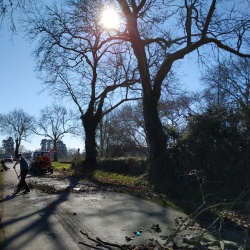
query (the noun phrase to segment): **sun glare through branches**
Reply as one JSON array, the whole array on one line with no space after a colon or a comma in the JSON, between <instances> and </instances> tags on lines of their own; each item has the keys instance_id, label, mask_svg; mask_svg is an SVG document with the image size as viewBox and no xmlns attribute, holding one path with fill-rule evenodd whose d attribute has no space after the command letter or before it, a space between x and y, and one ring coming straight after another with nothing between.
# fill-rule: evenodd
<instances>
[{"instance_id":1,"label":"sun glare through branches","mask_svg":"<svg viewBox=\"0 0 250 250\"><path fill-rule=\"evenodd\" d=\"M119 21L119 17L118 15L115 11L115 10L111 8L106 8L108 9L103 10L101 17L101 23L105 28L109 29L113 29L118 28L120 20Z\"/></svg>"}]
</instances>

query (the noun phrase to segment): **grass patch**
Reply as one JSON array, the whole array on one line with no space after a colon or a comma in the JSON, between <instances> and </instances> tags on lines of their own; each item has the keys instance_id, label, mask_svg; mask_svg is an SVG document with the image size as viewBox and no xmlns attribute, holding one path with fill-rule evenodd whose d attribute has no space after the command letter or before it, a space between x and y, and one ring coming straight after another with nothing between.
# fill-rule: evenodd
<instances>
[{"instance_id":1,"label":"grass patch","mask_svg":"<svg viewBox=\"0 0 250 250\"><path fill-rule=\"evenodd\" d=\"M123 192L145 200L148 200L162 206L166 207L170 207L180 211L183 211L175 203L170 201L166 196L161 194L157 194L153 192L153 187L144 175L137 176L133 176L102 171L97 169L92 176L94 181L103 186L107 186L113 190Z\"/></svg>"},{"instance_id":2,"label":"grass patch","mask_svg":"<svg viewBox=\"0 0 250 250\"><path fill-rule=\"evenodd\" d=\"M87 177L85 176L79 177L83 180L88 181L92 181L105 188L114 190L114 191L126 193L133 196L156 203L162 206L166 207L170 207L180 211L182 211L182 209L164 195L153 192L154 188L149 182L146 175L134 176L105 171L103 170L96 170L92 175ZM74 174L71 168L71 164L58 162L53 162L53 165L56 171L63 172L67 171L67 174Z\"/></svg>"},{"instance_id":3,"label":"grass patch","mask_svg":"<svg viewBox=\"0 0 250 250\"><path fill-rule=\"evenodd\" d=\"M54 165L55 170L59 171L63 171L67 170L71 167L71 163L64 163L56 162L52 162L53 167Z\"/></svg>"},{"instance_id":4,"label":"grass patch","mask_svg":"<svg viewBox=\"0 0 250 250\"><path fill-rule=\"evenodd\" d=\"M149 183L143 177L143 176L136 177L123 174L119 174L115 173L107 172L99 170L96 170L93 176L94 179L101 183L106 184L115 184L123 186L134 187L142 187L146 189L150 188Z\"/></svg>"}]
</instances>

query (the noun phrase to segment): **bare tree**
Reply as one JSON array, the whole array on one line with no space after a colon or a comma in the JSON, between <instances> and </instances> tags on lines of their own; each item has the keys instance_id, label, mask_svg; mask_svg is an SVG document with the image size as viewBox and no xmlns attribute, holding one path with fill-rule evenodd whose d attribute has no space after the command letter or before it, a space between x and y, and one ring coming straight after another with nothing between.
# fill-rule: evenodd
<instances>
[{"instance_id":1,"label":"bare tree","mask_svg":"<svg viewBox=\"0 0 250 250\"><path fill-rule=\"evenodd\" d=\"M135 56L138 63L138 69L141 77L141 81L143 92L143 108L145 125L150 148L150 153L152 174L152 178L159 188L166 183L170 170L167 164L166 145L167 137L164 132L158 112L158 105L161 95L162 86L174 63L195 51L199 53L201 62L210 61L218 54L226 52L232 54L243 57L249 57L249 39L250 25L249 1L207 1L187 0L178 2L169 0L147 0L143 1L127 0L116 0L121 10L121 16L125 17L124 23L117 32L116 38L130 42ZM149 59L153 54L153 58Z\"/></svg>"},{"instance_id":2,"label":"bare tree","mask_svg":"<svg viewBox=\"0 0 250 250\"><path fill-rule=\"evenodd\" d=\"M25 10L25 6L32 4L32 1L28 0L0 0L0 29L1 29L3 21L6 20L11 31L14 32L16 31L16 26L15 13L24 11Z\"/></svg>"},{"instance_id":3,"label":"bare tree","mask_svg":"<svg viewBox=\"0 0 250 250\"><path fill-rule=\"evenodd\" d=\"M19 157L18 156L19 150L22 140L27 141L30 135L33 134L33 130L34 126L35 118L26 113L21 109L14 109L16 110L10 112L7 114L1 114L0 117L0 132L9 136L13 137L15 141L15 158Z\"/></svg>"},{"instance_id":4,"label":"bare tree","mask_svg":"<svg viewBox=\"0 0 250 250\"><path fill-rule=\"evenodd\" d=\"M34 129L34 133L51 139L53 143L53 148L57 149L57 142L62 139L65 134L73 134L73 135L77 133L77 127L75 122L75 118L74 114L70 111L69 111L64 107L58 105L54 105L51 107L48 106L46 107L40 111L40 117L37 122L36 124L36 128ZM56 152L54 155L54 161L58 161Z\"/></svg>"},{"instance_id":5,"label":"bare tree","mask_svg":"<svg viewBox=\"0 0 250 250\"><path fill-rule=\"evenodd\" d=\"M136 142L136 143L139 147L144 148L148 146L147 141L147 139L145 133L145 126L143 118L142 105L141 99L140 101L135 102L133 105L129 104L124 106L123 108L118 114L122 122L124 128L126 127L132 139L133 138ZM145 154L147 154L146 151Z\"/></svg>"},{"instance_id":6,"label":"bare tree","mask_svg":"<svg viewBox=\"0 0 250 250\"><path fill-rule=\"evenodd\" d=\"M141 110L138 109L136 112L136 108L129 105L125 105L105 116L99 126L99 131L98 135L100 140L99 149L101 157L111 157L134 156L138 156L139 152L143 152L143 156L147 156L147 152L145 140L145 135L140 125L144 125L143 120L139 125L140 116L142 119Z\"/></svg>"},{"instance_id":7,"label":"bare tree","mask_svg":"<svg viewBox=\"0 0 250 250\"><path fill-rule=\"evenodd\" d=\"M124 76L132 81L132 76L136 76L140 81L143 94L143 114L150 151L152 180L160 187L165 184L170 171L166 151L167 136L164 131L158 112L158 105L161 95L162 88L166 83L166 78L176 62L192 52L197 51L201 62L210 61L218 55L226 53L249 58L249 1L219 1L213 0L209 1L185 0L178 2L171 0L146 0L142 1L128 0L104 1L82 1L79 6L79 1L71 0L62 15L58 13L64 8L47 8L45 13L40 10L27 21L32 27L28 29L32 38L41 37L36 55L40 58L40 68L52 73L55 79L46 82L54 87L56 82L64 82L67 87L61 93L71 93L71 97L78 106L85 131L92 139L86 137L86 156L95 162L96 154L96 144L94 139L96 126L103 115L101 111L105 99L112 90L127 86L128 91L128 80L124 81ZM112 3L120 13L122 19L120 29L105 31L99 24L100 8L99 3ZM81 95L82 91L75 91L76 87L69 84L76 80L76 76L70 78L68 72L62 71L62 66L68 70L74 68L75 72L82 73L81 78L78 83L82 90L86 85L86 81L91 82L91 87ZM84 111L81 101L85 98L87 92L89 96L89 102L85 104ZM125 59L130 62L129 67L123 67ZM60 92L63 88L57 86L56 90ZM114 97L110 103L115 107ZM114 60L106 55L115 55ZM99 68L105 62L107 67ZM119 74L123 71L123 77ZM57 72L56 78L53 72ZM118 92L115 96L121 96Z\"/></svg>"},{"instance_id":8,"label":"bare tree","mask_svg":"<svg viewBox=\"0 0 250 250\"><path fill-rule=\"evenodd\" d=\"M126 101L132 100L136 100L135 90L131 87L140 80L134 60L129 55L128 47L126 42L118 42L109 38L106 33L103 33L103 29L99 21L100 14L92 10L102 8L105 1L67 1L68 5L59 6L45 7L44 11L39 7L37 11L30 12L26 28L31 40L40 38L35 54L37 61L38 69L40 73L45 72L43 80L49 90L56 96L60 98L69 98L76 105L85 132L86 166L95 167L97 163L96 159L97 155L96 132L99 123L104 115L111 111Z\"/></svg>"},{"instance_id":9,"label":"bare tree","mask_svg":"<svg viewBox=\"0 0 250 250\"><path fill-rule=\"evenodd\" d=\"M213 105L230 106L236 108L244 106L246 107L250 107L250 58L230 58L217 63L217 64L207 70L203 75L202 80L206 86L205 93L205 97L209 105Z\"/></svg>"},{"instance_id":10,"label":"bare tree","mask_svg":"<svg viewBox=\"0 0 250 250\"><path fill-rule=\"evenodd\" d=\"M135 156L141 155L145 156L149 156L145 125L143 118L142 101L138 101L131 104L126 104L104 117L99 127L100 149L100 153L101 157L113 157L111 150L111 145L116 148L116 151L120 150L119 154ZM188 114L193 113L191 106L196 102L194 96L175 89L172 97L170 97L170 93L164 95L160 101L158 107L159 116L164 126L164 130L168 137L167 143L168 147L173 146L179 137L181 130L186 124L186 118Z\"/></svg>"},{"instance_id":11,"label":"bare tree","mask_svg":"<svg viewBox=\"0 0 250 250\"><path fill-rule=\"evenodd\" d=\"M127 149L129 149L133 152L135 156L139 155L148 156L148 146L147 139L145 131L145 125L143 120L142 109L142 104L140 100L132 105L128 104L123 106L122 109L121 109L116 112L116 123L118 123L120 128L120 131L126 131L126 137L129 139L131 147Z\"/></svg>"}]
</instances>

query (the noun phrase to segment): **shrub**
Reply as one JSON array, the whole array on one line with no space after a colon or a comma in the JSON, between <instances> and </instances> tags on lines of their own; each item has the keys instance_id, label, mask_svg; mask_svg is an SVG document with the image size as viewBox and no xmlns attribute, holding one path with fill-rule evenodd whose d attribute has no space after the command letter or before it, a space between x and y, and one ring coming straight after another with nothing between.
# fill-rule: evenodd
<instances>
[{"instance_id":1,"label":"shrub","mask_svg":"<svg viewBox=\"0 0 250 250\"><path fill-rule=\"evenodd\" d=\"M148 162L149 161L145 158L126 157L122 157L122 158L103 159L99 159L98 163L99 167L98 168L108 172L111 172L121 174L125 174L133 176L138 176L143 174L147 172Z\"/></svg>"}]
</instances>

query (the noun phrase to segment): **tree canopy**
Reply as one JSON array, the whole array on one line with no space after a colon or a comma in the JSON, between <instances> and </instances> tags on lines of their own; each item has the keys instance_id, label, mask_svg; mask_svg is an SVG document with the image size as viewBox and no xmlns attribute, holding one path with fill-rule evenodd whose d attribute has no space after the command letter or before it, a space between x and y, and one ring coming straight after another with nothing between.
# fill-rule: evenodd
<instances>
[{"instance_id":1,"label":"tree canopy","mask_svg":"<svg viewBox=\"0 0 250 250\"><path fill-rule=\"evenodd\" d=\"M62 139L65 134L69 134L76 135L78 126L77 125L74 114L70 111L69 111L64 107L58 105L54 105L50 107L48 106L41 110L40 112L40 116L38 119L36 123L36 127L33 131L38 135L40 135L50 139L53 145L53 148L57 148L57 143ZM57 154L54 154L55 159L53 160L57 161Z\"/></svg>"}]
</instances>

